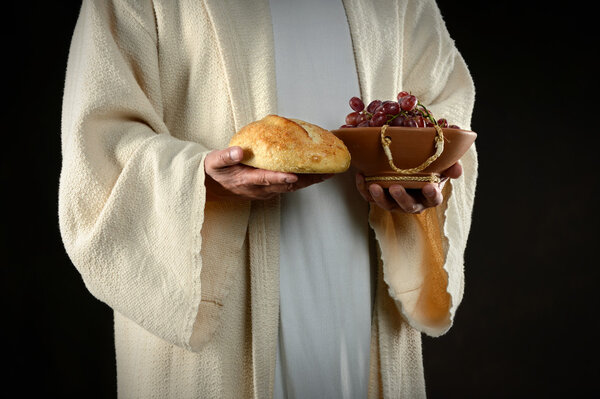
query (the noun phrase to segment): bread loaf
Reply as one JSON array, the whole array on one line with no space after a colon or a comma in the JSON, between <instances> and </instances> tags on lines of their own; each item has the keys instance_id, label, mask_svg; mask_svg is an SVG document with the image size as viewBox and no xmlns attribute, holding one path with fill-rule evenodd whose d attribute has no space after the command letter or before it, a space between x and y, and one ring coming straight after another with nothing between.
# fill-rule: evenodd
<instances>
[{"instance_id":1,"label":"bread loaf","mask_svg":"<svg viewBox=\"0 0 600 399\"><path fill-rule=\"evenodd\" d=\"M296 119L290 119L275 115L268 115L262 119L251 123L239 130L230 141L230 146L240 146L244 152L242 163L253 167L275 171L298 173L340 173L346 171L350 165L350 154L344 143L331 132L313 124Z\"/></svg>"}]
</instances>

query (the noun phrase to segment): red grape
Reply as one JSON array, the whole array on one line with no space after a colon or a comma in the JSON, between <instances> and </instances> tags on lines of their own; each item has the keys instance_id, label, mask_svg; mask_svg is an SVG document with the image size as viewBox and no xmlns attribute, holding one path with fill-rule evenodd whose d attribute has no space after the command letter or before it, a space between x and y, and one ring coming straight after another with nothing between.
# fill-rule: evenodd
<instances>
[{"instance_id":1,"label":"red grape","mask_svg":"<svg viewBox=\"0 0 600 399\"><path fill-rule=\"evenodd\" d=\"M373 127L379 127L384 125L387 121L387 116L385 113L381 112L377 112L372 117L369 125Z\"/></svg>"},{"instance_id":2,"label":"red grape","mask_svg":"<svg viewBox=\"0 0 600 399\"><path fill-rule=\"evenodd\" d=\"M364 110L365 106L363 102L360 98L356 97L352 97L349 102L350 107L355 111L360 112Z\"/></svg>"},{"instance_id":3,"label":"red grape","mask_svg":"<svg viewBox=\"0 0 600 399\"><path fill-rule=\"evenodd\" d=\"M368 121L368 115L364 112L360 112L356 120L356 123L359 124L364 121Z\"/></svg>"},{"instance_id":4,"label":"red grape","mask_svg":"<svg viewBox=\"0 0 600 399\"><path fill-rule=\"evenodd\" d=\"M409 118L405 119L403 126L408 127L418 127L418 125L416 121L412 118Z\"/></svg>"},{"instance_id":5,"label":"red grape","mask_svg":"<svg viewBox=\"0 0 600 399\"><path fill-rule=\"evenodd\" d=\"M384 112L388 115L394 115L398 114L400 110L400 105L396 102L391 101L383 104L383 112Z\"/></svg>"},{"instance_id":6,"label":"red grape","mask_svg":"<svg viewBox=\"0 0 600 399\"><path fill-rule=\"evenodd\" d=\"M382 104L382 101L380 100L373 100L368 106L366 111L372 114L374 114L375 113L377 108Z\"/></svg>"},{"instance_id":7,"label":"red grape","mask_svg":"<svg viewBox=\"0 0 600 399\"><path fill-rule=\"evenodd\" d=\"M417 123L417 127L425 127L425 120L421 115L414 117L415 122Z\"/></svg>"},{"instance_id":8,"label":"red grape","mask_svg":"<svg viewBox=\"0 0 600 399\"><path fill-rule=\"evenodd\" d=\"M416 96L412 95L410 95L402 98L400 105L401 109L405 111L410 111L414 109L418 102Z\"/></svg>"},{"instance_id":9,"label":"red grape","mask_svg":"<svg viewBox=\"0 0 600 399\"><path fill-rule=\"evenodd\" d=\"M398 93L397 98L398 102L400 102L400 100L404 97L408 96L409 94L409 93L405 91L402 91Z\"/></svg>"},{"instance_id":10,"label":"red grape","mask_svg":"<svg viewBox=\"0 0 600 399\"><path fill-rule=\"evenodd\" d=\"M403 126L404 121L405 119L402 115L399 115L390 121L390 126Z\"/></svg>"},{"instance_id":11,"label":"red grape","mask_svg":"<svg viewBox=\"0 0 600 399\"><path fill-rule=\"evenodd\" d=\"M448 128L461 129L456 125L449 125L448 121L443 118L436 120L432 114L424 105L420 103L416 96L404 91L400 91L397 96L398 101L387 100L383 101L378 99L371 101L365 109L365 105L361 98L357 97L352 97L349 102L350 106L353 111L346 116L346 123L342 126L343 128L354 127L380 127L386 125L394 126L417 127L428 127L439 126L443 128Z\"/></svg>"},{"instance_id":12,"label":"red grape","mask_svg":"<svg viewBox=\"0 0 600 399\"><path fill-rule=\"evenodd\" d=\"M353 112L352 112L347 115L345 120L347 125L355 125L359 123L358 120L360 113L355 111Z\"/></svg>"}]
</instances>

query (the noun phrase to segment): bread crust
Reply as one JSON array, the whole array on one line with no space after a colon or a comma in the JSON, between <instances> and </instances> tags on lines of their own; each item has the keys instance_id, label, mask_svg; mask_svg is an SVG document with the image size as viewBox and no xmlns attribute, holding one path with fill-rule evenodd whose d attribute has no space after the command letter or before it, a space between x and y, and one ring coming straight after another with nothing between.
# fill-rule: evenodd
<instances>
[{"instance_id":1,"label":"bread crust","mask_svg":"<svg viewBox=\"0 0 600 399\"><path fill-rule=\"evenodd\" d=\"M344 143L331 132L311 123L296 119L290 119L271 114L240 129L231 139L229 146L240 146L244 152L242 163L253 167L275 171L298 173L339 173L344 172L350 167L350 154Z\"/></svg>"}]
</instances>

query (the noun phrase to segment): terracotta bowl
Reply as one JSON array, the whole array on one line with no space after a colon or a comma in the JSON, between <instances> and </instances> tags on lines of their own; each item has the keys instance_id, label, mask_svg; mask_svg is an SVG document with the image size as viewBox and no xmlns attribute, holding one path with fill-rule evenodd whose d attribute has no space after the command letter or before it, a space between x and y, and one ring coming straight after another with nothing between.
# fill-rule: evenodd
<instances>
[{"instance_id":1,"label":"terracotta bowl","mask_svg":"<svg viewBox=\"0 0 600 399\"><path fill-rule=\"evenodd\" d=\"M443 150L439 156L425 168L419 172L399 173L392 168L383 147L380 127L366 127L362 128L344 128L331 131L345 143L351 155L351 162L355 169L364 174L368 184L376 183L386 188L396 183L410 189L421 188L429 182L438 182L444 178L439 175L459 160L475 141L477 134L467 130L446 128L442 129L444 140ZM433 128L387 127L384 137L390 138L389 147L395 167L403 170L418 168L436 152L435 141L438 132Z\"/></svg>"}]
</instances>

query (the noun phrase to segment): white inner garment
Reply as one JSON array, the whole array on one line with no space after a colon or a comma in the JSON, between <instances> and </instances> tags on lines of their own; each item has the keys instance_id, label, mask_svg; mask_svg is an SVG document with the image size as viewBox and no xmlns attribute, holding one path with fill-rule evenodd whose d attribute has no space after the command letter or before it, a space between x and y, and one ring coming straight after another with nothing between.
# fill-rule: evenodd
<instances>
[{"instance_id":1,"label":"white inner garment","mask_svg":"<svg viewBox=\"0 0 600 399\"><path fill-rule=\"evenodd\" d=\"M349 171L316 185L282 196L281 209L280 276L280 324L275 385L275 398L366 398L368 389L373 275L369 251L368 226L368 205L356 191L353 173ZM351 110L348 104L350 97L359 95L359 86L347 20L341 0L270 0L275 44L275 58L279 115L304 120L330 130L338 128Z\"/></svg>"}]
</instances>

